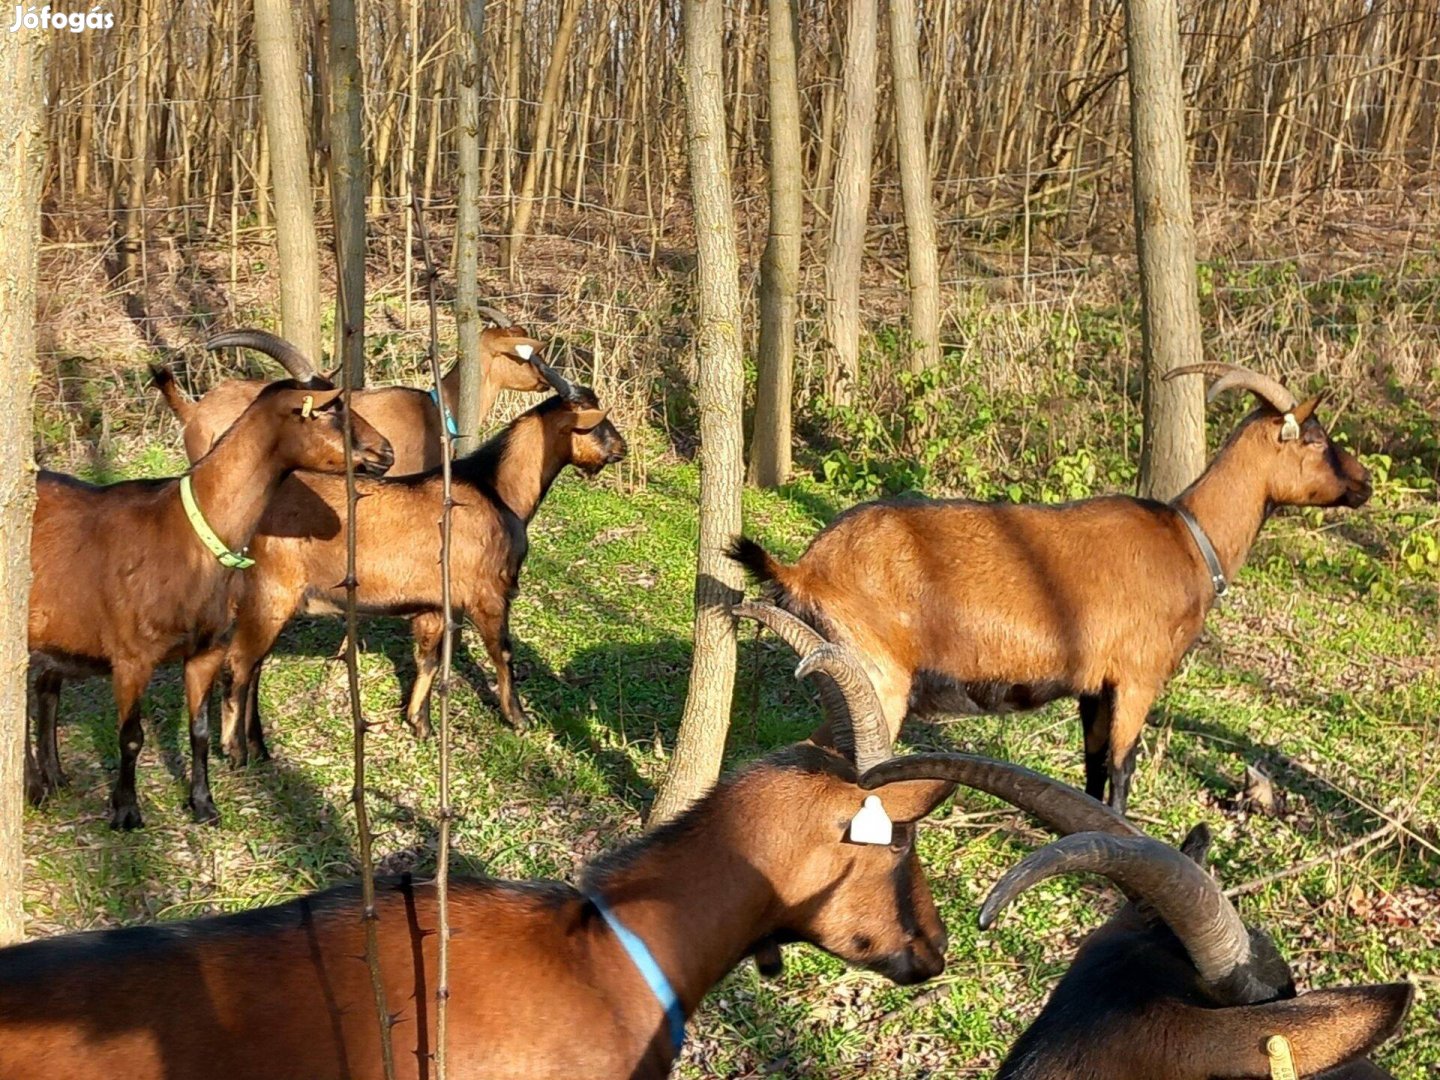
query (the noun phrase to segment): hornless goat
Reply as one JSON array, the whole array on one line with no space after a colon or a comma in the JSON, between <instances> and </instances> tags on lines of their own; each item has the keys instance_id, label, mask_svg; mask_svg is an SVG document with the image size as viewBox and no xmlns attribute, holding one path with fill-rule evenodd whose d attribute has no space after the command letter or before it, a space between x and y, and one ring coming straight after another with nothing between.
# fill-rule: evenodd
<instances>
[{"instance_id":1,"label":"hornless goat","mask_svg":"<svg viewBox=\"0 0 1440 1080\"><path fill-rule=\"evenodd\" d=\"M1210 605L1239 569L1265 520L1278 505L1359 507L1370 497L1370 475L1354 456L1332 443L1314 415L1319 396L1300 404L1278 381L1232 365L1205 363L1170 373L1221 373L1210 394L1243 387L1263 402L1234 431L1200 478L1170 504L1126 496L1097 497L1063 505L985 504L960 500L886 500L853 507L815 537L797 564L783 565L751 539L736 537L729 553L774 592L781 605L811 622L828 638L849 644L865 659L893 735L908 713L992 713L1034 708L1061 697L1078 696L1084 738L1086 791L1115 807L1124 813L1139 739L1149 707L1200 632Z\"/></svg>"},{"instance_id":2,"label":"hornless goat","mask_svg":"<svg viewBox=\"0 0 1440 1080\"><path fill-rule=\"evenodd\" d=\"M184 477L134 480L97 487L61 473L39 473L30 552L32 574L28 631L38 765L27 756L27 789L34 800L63 783L54 728L62 680L110 673L119 717L120 771L111 796L111 827L130 829L143 824L135 793L135 765L143 740L139 701L158 663L183 660L192 754L190 805L197 821L217 819L208 784L208 689L224 654L220 638L229 625L244 549L281 482L297 467L341 473L345 469L344 406L340 391L327 384L286 381L267 385L221 440ZM354 414L352 446L357 469L382 473L392 460L389 445L369 424ZM155 378L163 384L170 374L157 368Z\"/></svg>"},{"instance_id":3,"label":"hornless goat","mask_svg":"<svg viewBox=\"0 0 1440 1080\"><path fill-rule=\"evenodd\" d=\"M352 408L390 441L396 458L390 474L396 476L422 472L440 466L443 440L439 408L433 392L405 387L357 388L353 396ZM233 379L221 382L197 400L188 398L171 379L160 386L164 399L181 423L187 457L193 462L205 453L265 386L265 381ZM517 326L487 328L480 336L481 379L477 417L483 425L500 390L541 391L551 389L529 359L546 347ZM316 377L310 361L290 343L262 330L237 330L215 336L205 343L208 350L230 346L254 348L280 362L293 377L302 381ZM442 379L441 393L452 426L459 412L460 372L457 364Z\"/></svg>"},{"instance_id":4,"label":"hornless goat","mask_svg":"<svg viewBox=\"0 0 1440 1080\"><path fill-rule=\"evenodd\" d=\"M1017 1040L996 1080L1210 1080L1214 1078L1323 1077L1327 1080L1384 1080L1391 1076L1363 1057L1397 1030L1414 993L1405 983L1297 993L1290 970L1268 933L1246 926L1203 864L1210 837L1204 825L1193 830L1179 851L1144 835L1121 816L1076 789L1015 766L1006 772L981 769L969 755L940 753L896 758L863 774L860 787L884 790L898 781L958 779L1029 811L1065 837L1026 857L993 888L982 909L979 923L987 930L1004 907L1037 882L1059 873L1092 872L1111 878L1131 902L1085 941L1039 1016ZM1296 1073L1272 1072L1266 1044L1276 1035L1287 1039Z\"/></svg>"},{"instance_id":5,"label":"hornless goat","mask_svg":"<svg viewBox=\"0 0 1440 1080\"><path fill-rule=\"evenodd\" d=\"M451 572L453 611L477 624L496 672L499 703L505 719L518 729L528 722L513 683L509 612L528 549L527 527L558 474L569 464L590 475L624 457L627 446L589 388L574 386L537 358L532 359L557 394L521 415L479 449L452 465ZM282 486L251 543L256 565L247 577L225 666L221 741L233 765L267 756L258 709L258 668L284 626L298 613L333 614L343 611L346 547L344 484L324 475L294 476ZM442 479L438 469L414 476L365 482L357 505L356 602L362 615L411 615L417 650L417 678L407 706L407 717L418 736L428 735L428 697L439 659L442 629L438 523L442 504Z\"/></svg>"},{"instance_id":6,"label":"hornless goat","mask_svg":"<svg viewBox=\"0 0 1440 1080\"><path fill-rule=\"evenodd\" d=\"M831 749L801 743L778 752L727 778L677 820L590 863L578 888L555 882L451 881L449 1075L484 1080L642 1080L668 1074L687 1020L710 988L747 955L778 942L804 941L906 985L943 972L946 936L913 847L914 824L951 794L953 780L900 781L877 792L894 824L890 843L859 842L848 830L867 793L858 787L855 760ZM381 1075L376 1021L357 889L345 886L270 908L173 924L92 932L0 949L0 1075L38 1080L181 1079L219 1076L298 1080L332 1077L373 1080ZM437 915L432 887L402 880L379 890L379 950L400 1078L432 1076ZM847 692L865 680L853 655L827 646L801 664L801 672L821 671ZM846 742L889 748L878 712L853 710L876 729ZM647 956L661 977L641 975Z\"/></svg>"}]
</instances>

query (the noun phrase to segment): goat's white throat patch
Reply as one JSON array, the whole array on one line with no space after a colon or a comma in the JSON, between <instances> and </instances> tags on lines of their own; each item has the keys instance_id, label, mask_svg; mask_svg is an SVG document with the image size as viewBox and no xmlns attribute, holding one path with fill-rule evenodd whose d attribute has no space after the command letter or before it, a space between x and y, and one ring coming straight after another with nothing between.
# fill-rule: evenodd
<instances>
[{"instance_id":1,"label":"goat's white throat patch","mask_svg":"<svg viewBox=\"0 0 1440 1080\"><path fill-rule=\"evenodd\" d=\"M851 820L849 828L849 838L853 843L887 846L893 841L893 824L885 810L879 796L871 794L865 798L861 808Z\"/></svg>"}]
</instances>

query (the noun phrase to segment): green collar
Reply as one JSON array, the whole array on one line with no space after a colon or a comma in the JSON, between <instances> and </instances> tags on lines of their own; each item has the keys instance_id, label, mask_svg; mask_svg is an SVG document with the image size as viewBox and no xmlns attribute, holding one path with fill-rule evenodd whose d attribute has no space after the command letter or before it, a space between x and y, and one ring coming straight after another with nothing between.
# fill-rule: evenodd
<instances>
[{"instance_id":1,"label":"green collar","mask_svg":"<svg viewBox=\"0 0 1440 1080\"><path fill-rule=\"evenodd\" d=\"M180 486L181 501L187 517L198 538L223 566L230 569L246 569L254 566L254 560L243 553L230 550L207 522L194 497L191 474L181 477Z\"/></svg>"}]
</instances>

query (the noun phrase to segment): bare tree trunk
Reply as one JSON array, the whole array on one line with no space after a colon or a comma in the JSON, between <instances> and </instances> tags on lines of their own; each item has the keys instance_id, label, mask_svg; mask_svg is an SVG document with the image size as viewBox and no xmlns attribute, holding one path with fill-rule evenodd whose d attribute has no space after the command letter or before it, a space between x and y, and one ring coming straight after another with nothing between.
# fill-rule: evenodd
<instances>
[{"instance_id":1,"label":"bare tree trunk","mask_svg":"<svg viewBox=\"0 0 1440 1080\"><path fill-rule=\"evenodd\" d=\"M651 825L671 819L699 797L718 779L729 722L735 675L736 636L730 606L741 597L741 574L722 549L741 525L743 375L741 357L739 274L727 147L722 54L723 0L687 0L684 6L684 86L689 128L690 169L699 262L698 398L701 442L700 527L695 602L695 646L689 689L670 771L650 813Z\"/></svg>"},{"instance_id":2,"label":"bare tree trunk","mask_svg":"<svg viewBox=\"0 0 1440 1080\"><path fill-rule=\"evenodd\" d=\"M271 164L279 264L282 335L318 364L322 354L318 246L314 223L310 163L297 47L289 0L255 0L255 33L261 73L261 87Z\"/></svg>"},{"instance_id":3,"label":"bare tree trunk","mask_svg":"<svg viewBox=\"0 0 1440 1080\"><path fill-rule=\"evenodd\" d=\"M1203 402L1200 379L1162 381L1167 370L1200 360L1201 350L1194 237L1183 114L1180 47L1176 0L1126 0L1134 179L1134 204L1141 284L1143 349L1145 377L1143 440L1139 492L1148 497L1169 501L1198 476L1204 466Z\"/></svg>"},{"instance_id":4,"label":"bare tree trunk","mask_svg":"<svg viewBox=\"0 0 1440 1080\"><path fill-rule=\"evenodd\" d=\"M849 0L843 73L843 122L832 207L832 228L826 264L826 325L831 347L826 357L826 392L833 404L846 406L853 401L859 372L860 319L859 308L860 280L869 207L871 162L876 111L877 53L876 0Z\"/></svg>"},{"instance_id":5,"label":"bare tree trunk","mask_svg":"<svg viewBox=\"0 0 1440 1080\"><path fill-rule=\"evenodd\" d=\"M793 361L797 288L801 250L803 183L797 61L798 35L793 0L769 0L769 102L770 210L769 233L761 265L759 365L751 447L750 478L757 486L774 487L788 481L791 465L791 436Z\"/></svg>"},{"instance_id":6,"label":"bare tree trunk","mask_svg":"<svg viewBox=\"0 0 1440 1080\"><path fill-rule=\"evenodd\" d=\"M513 274L514 262L526 232L532 212L539 167L547 152L550 128L559 97L562 79L565 73L569 48L582 7L582 0L565 0L551 55L525 170L519 191L514 202L508 234L503 238L500 251L500 268L508 274Z\"/></svg>"},{"instance_id":7,"label":"bare tree trunk","mask_svg":"<svg viewBox=\"0 0 1440 1080\"><path fill-rule=\"evenodd\" d=\"M924 93L921 81L914 0L889 0L889 18L894 90L894 107L908 250L908 263L910 298L909 369L916 374L939 363L939 269L928 150L926 146Z\"/></svg>"},{"instance_id":8,"label":"bare tree trunk","mask_svg":"<svg viewBox=\"0 0 1440 1080\"><path fill-rule=\"evenodd\" d=\"M24 933L22 815L28 741L26 720L28 595L30 583L29 546L34 499L35 468L32 453L32 419L36 345L35 332L41 190L44 161L44 30L0 34L0 364L0 538L0 764L0 946L20 940Z\"/></svg>"},{"instance_id":9,"label":"bare tree trunk","mask_svg":"<svg viewBox=\"0 0 1440 1080\"><path fill-rule=\"evenodd\" d=\"M458 22L458 124L457 137L459 182L456 224L456 297L454 312L457 331L461 384L457 423L460 434L456 442L456 452L463 455L479 445L478 401L482 373L480 369L478 298L479 232L480 225L479 188L480 63L484 13L484 0L458 0L456 7Z\"/></svg>"},{"instance_id":10,"label":"bare tree trunk","mask_svg":"<svg viewBox=\"0 0 1440 1080\"><path fill-rule=\"evenodd\" d=\"M329 53L331 102L329 171L332 196L337 273L336 355L351 388L364 386L365 212L366 177L362 132L363 92L358 54L358 40L354 0L329 0Z\"/></svg>"}]
</instances>

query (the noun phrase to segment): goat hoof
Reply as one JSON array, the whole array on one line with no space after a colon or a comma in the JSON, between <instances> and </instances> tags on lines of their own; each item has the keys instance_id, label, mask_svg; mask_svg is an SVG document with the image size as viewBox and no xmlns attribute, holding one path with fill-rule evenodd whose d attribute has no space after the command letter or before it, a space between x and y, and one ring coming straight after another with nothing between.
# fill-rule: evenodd
<instances>
[{"instance_id":1,"label":"goat hoof","mask_svg":"<svg viewBox=\"0 0 1440 1080\"><path fill-rule=\"evenodd\" d=\"M27 776L25 780L25 792L27 800L32 806L38 806L42 804L49 792L45 783L38 778Z\"/></svg>"},{"instance_id":2,"label":"goat hoof","mask_svg":"<svg viewBox=\"0 0 1440 1080\"><path fill-rule=\"evenodd\" d=\"M251 763L264 763L271 760L271 755L266 745L262 742L259 743L251 742L248 748L248 758Z\"/></svg>"},{"instance_id":3,"label":"goat hoof","mask_svg":"<svg viewBox=\"0 0 1440 1080\"><path fill-rule=\"evenodd\" d=\"M506 719L512 728L518 732L522 732L528 730L531 725L528 715L523 709L516 707L512 712L506 715Z\"/></svg>"},{"instance_id":4,"label":"goat hoof","mask_svg":"<svg viewBox=\"0 0 1440 1080\"><path fill-rule=\"evenodd\" d=\"M111 829L119 831L130 831L144 827L143 819L137 805L132 804L113 808L110 823Z\"/></svg>"},{"instance_id":5,"label":"goat hoof","mask_svg":"<svg viewBox=\"0 0 1440 1080\"><path fill-rule=\"evenodd\" d=\"M213 825L218 825L221 819L218 810L211 799L207 797L203 800L190 799L189 804L194 821L198 824Z\"/></svg>"}]
</instances>

